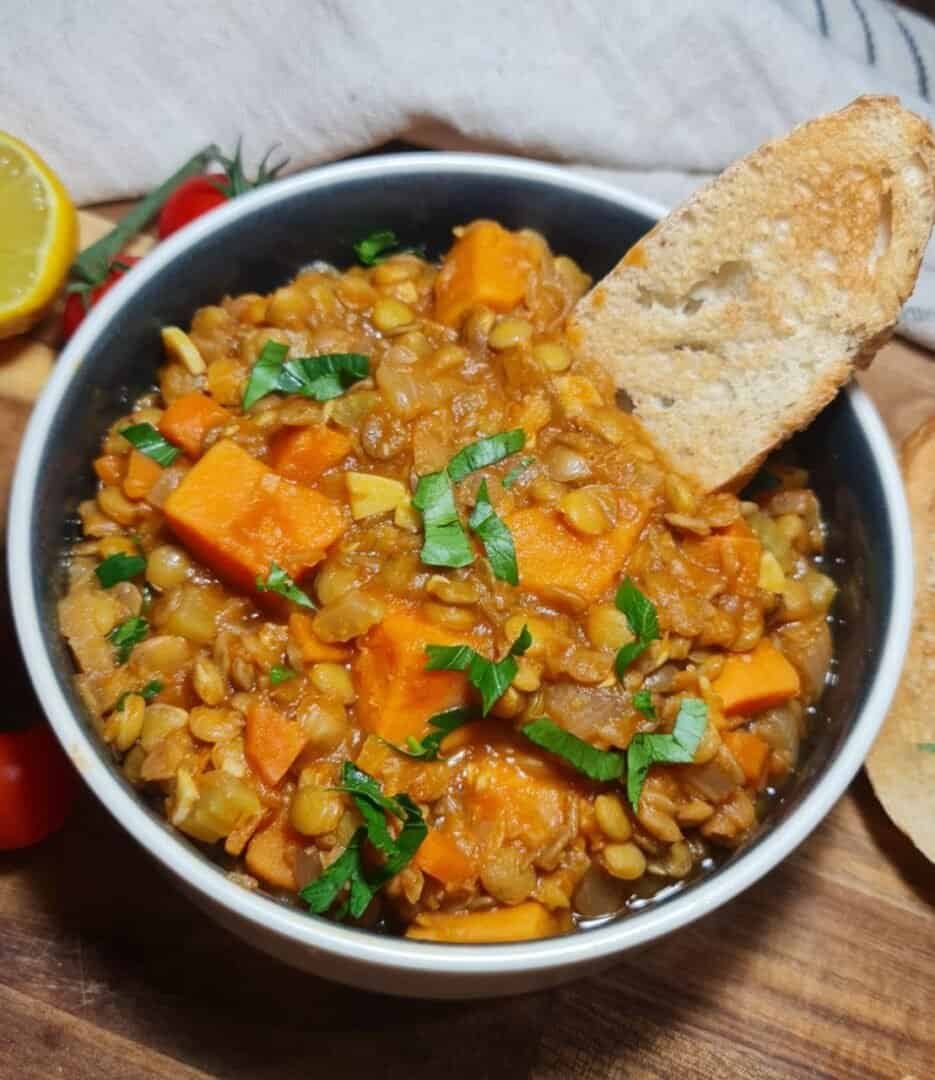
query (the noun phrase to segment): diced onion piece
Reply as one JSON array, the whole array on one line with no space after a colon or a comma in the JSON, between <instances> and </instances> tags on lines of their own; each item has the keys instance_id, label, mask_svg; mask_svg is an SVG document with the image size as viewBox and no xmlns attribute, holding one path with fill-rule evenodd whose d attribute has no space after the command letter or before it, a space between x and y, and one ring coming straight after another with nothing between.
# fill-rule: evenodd
<instances>
[{"instance_id":1,"label":"diced onion piece","mask_svg":"<svg viewBox=\"0 0 935 1080\"><path fill-rule=\"evenodd\" d=\"M206 373L206 365L198 348L185 332L178 327L173 326L162 328L161 336L164 349L168 359L179 361L193 375L200 375Z\"/></svg>"}]
</instances>

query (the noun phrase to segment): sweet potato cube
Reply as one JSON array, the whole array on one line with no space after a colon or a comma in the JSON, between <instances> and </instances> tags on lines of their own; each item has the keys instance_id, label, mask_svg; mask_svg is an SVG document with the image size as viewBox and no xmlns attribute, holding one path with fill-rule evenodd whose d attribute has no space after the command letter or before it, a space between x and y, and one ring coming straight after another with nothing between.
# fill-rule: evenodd
<instances>
[{"instance_id":1,"label":"sweet potato cube","mask_svg":"<svg viewBox=\"0 0 935 1080\"><path fill-rule=\"evenodd\" d=\"M410 735L419 737L427 730L426 721L433 714L467 703L469 688L465 674L454 671L427 671L425 646L429 644L452 645L463 644L478 645L469 635L455 636L407 609L398 609L387 614L383 621L364 637L354 665L354 676L358 696L357 715L363 728L393 742L402 743Z\"/></svg>"},{"instance_id":2,"label":"sweet potato cube","mask_svg":"<svg viewBox=\"0 0 935 1080\"><path fill-rule=\"evenodd\" d=\"M210 431L227 423L231 418L231 413L206 394L196 392L181 396L170 403L159 421L159 430L167 440L179 447L190 457L197 458L203 452L205 438Z\"/></svg>"},{"instance_id":3,"label":"sweet potato cube","mask_svg":"<svg viewBox=\"0 0 935 1080\"><path fill-rule=\"evenodd\" d=\"M460 943L505 942L537 939L551 936L569 928L562 916L551 913L542 905L534 901L528 901L513 907L502 907L487 911L453 914L438 912L421 912L407 931L407 938L418 940Z\"/></svg>"},{"instance_id":4,"label":"sweet potato cube","mask_svg":"<svg viewBox=\"0 0 935 1080\"><path fill-rule=\"evenodd\" d=\"M353 443L345 433L325 425L316 425L302 428L286 428L276 436L272 443L269 462L272 468L281 475L292 481L309 485L315 484L326 471L344 460L350 452Z\"/></svg>"},{"instance_id":5,"label":"sweet potato cube","mask_svg":"<svg viewBox=\"0 0 935 1080\"><path fill-rule=\"evenodd\" d=\"M436 309L440 321L452 326L458 325L466 313L475 306L484 305L496 311L505 312L515 307L525 298L528 276L536 265L537 253L529 240L519 234L510 232L495 222L487 220L479 220L469 224L447 254L435 283Z\"/></svg>"},{"instance_id":6,"label":"sweet potato cube","mask_svg":"<svg viewBox=\"0 0 935 1080\"><path fill-rule=\"evenodd\" d=\"M133 448L129 456L126 475L123 481L123 490L127 497L134 500L145 499L152 488L162 475L162 467L151 458Z\"/></svg>"},{"instance_id":7,"label":"sweet potato cube","mask_svg":"<svg viewBox=\"0 0 935 1080\"><path fill-rule=\"evenodd\" d=\"M731 754L743 769L747 782L757 787L761 786L765 777L770 748L764 739L753 733L741 730L722 732L722 738Z\"/></svg>"},{"instance_id":8,"label":"sweet potato cube","mask_svg":"<svg viewBox=\"0 0 935 1080\"><path fill-rule=\"evenodd\" d=\"M777 648L764 638L751 652L729 656L712 688L722 699L724 716L749 715L782 703L800 694L800 678L795 668Z\"/></svg>"},{"instance_id":9,"label":"sweet potato cube","mask_svg":"<svg viewBox=\"0 0 935 1080\"><path fill-rule=\"evenodd\" d=\"M649 515L649 508L621 500L619 522L608 534L586 537L570 527L556 510L540 507L521 509L509 515L506 520L513 537L518 562L520 587L552 597L558 591L575 594L588 603L599 601L618 579Z\"/></svg>"},{"instance_id":10,"label":"sweet potato cube","mask_svg":"<svg viewBox=\"0 0 935 1080\"><path fill-rule=\"evenodd\" d=\"M254 591L257 576L266 577L273 561L295 579L320 561L328 547L345 531L347 520L339 505L313 490L280 477L233 442L225 440L215 445L195 464L163 506L170 526L191 551L221 576L245 590Z\"/></svg>"},{"instance_id":11,"label":"sweet potato cube","mask_svg":"<svg viewBox=\"0 0 935 1080\"><path fill-rule=\"evenodd\" d=\"M476 873L476 868L472 859L461 849L450 835L437 829L430 829L415 855L415 862L419 869L446 884L456 884L470 880Z\"/></svg>"},{"instance_id":12,"label":"sweet potato cube","mask_svg":"<svg viewBox=\"0 0 935 1080\"><path fill-rule=\"evenodd\" d=\"M307 734L298 722L287 720L276 708L261 702L254 702L247 710L244 738L245 755L254 771L270 786L277 785L289 769L307 742Z\"/></svg>"},{"instance_id":13,"label":"sweet potato cube","mask_svg":"<svg viewBox=\"0 0 935 1080\"><path fill-rule=\"evenodd\" d=\"M762 545L756 536L745 526L732 526L720 533L701 539L687 539L683 547L691 560L723 576L732 591L742 596L753 596L759 586Z\"/></svg>"}]
</instances>

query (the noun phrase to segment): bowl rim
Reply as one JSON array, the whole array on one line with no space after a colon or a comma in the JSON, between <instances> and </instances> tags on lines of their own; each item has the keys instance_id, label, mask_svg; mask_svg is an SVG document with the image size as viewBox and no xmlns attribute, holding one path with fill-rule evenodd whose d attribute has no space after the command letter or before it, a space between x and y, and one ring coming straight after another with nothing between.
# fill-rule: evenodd
<instances>
[{"instance_id":1,"label":"bowl rim","mask_svg":"<svg viewBox=\"0 0 935 1080\"><path fill-rule=\"evenodd\" d=\"M149 814L138 797L124 787L106 766L85 719L72 710L58 684L52 657L44 642L31 563L31 523L36 484L50 425L86 352L105 323L148 281L205 237L258 210L291 197L351 181L374 180L400 174L490 175L557 186L572 194L595 196L654 219L664 215L665 207L629 191L557 166L507 156L453 152L408 152L341 162L296 175L229 202L157 246L96 305L63 351L29 421L15 470L8 524L8 580L22 585L11 590L13 613L21 651L41 705L63 747L86 782L116 820L160 863L210 902L288 942L321 952L336 960L393 971L455 976L484 976L539 972L586 965L646 944L709 913L745 890L785 858L821 821L855 776L881 725L899 679L910 630L913 591L912 546L909 515L896 458L879 414L866 394L853 383L846 390L857 421L869 443L880 477L895 568L887 624L877 675L838 753L791 813L745 853L686 892L590 931L530 942L455 946L384 936L344 926L288 908L236 884Z\"/></svg>"}]
</instances>

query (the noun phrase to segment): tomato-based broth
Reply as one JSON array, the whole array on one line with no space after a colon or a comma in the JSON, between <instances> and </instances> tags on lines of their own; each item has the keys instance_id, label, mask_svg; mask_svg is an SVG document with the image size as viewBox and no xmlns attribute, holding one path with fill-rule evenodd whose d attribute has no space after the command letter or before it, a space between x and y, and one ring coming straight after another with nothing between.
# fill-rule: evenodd
<instances>
[{"instance_id":1,"label":"tomato-based broth","mask_svg":"<svg viewBox=\"0 0 935 1080\"><path fill-rule=\"evenodd\" d=\"M823 570L821 509L802 469L771 465L753 492L703 494L667 467L636 419L617 406L608 376L577 359L564 320L591 281L569 257L553 255L541 235L480 220L464 227L439 265L381 233L356 246L361 265L342 271L318 263L269 295L244 294L196 311L189 330L166 328L158 385L109 428L95 462L97 494L79 507L84 537L67 552L68 586L59 606L60 626L77 663L77 685L94 724L129 780L155 800L173 826L216 857L233 881L289 899L311 913L434 942L509 941L550 936L618 913L693 875L752 834L770 794L793 770L832 657L828 615L835 587Z\"/></svg>"}]
</instances>

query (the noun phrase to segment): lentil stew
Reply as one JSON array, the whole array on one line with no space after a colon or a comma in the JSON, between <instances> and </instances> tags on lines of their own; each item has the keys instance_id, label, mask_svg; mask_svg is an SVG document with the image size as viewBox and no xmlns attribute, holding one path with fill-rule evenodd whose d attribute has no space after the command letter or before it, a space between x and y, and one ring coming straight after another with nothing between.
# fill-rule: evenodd
<instances>
[{"instance_id":1,"label":"lentil stew","mask_svg":"<svg viewBox=\"0 0 935 1080\"><path fill-rule=\"evenodd\" d=\"M440 266L390 243L358 247L363 264L344 271L316 264L270 295L245 294L197 311L188 330L166 327L160 382L108 430L94 464L98 494L80 505L83 538L67 551L68 584L58 621L76 662L78 689L96 728L130 781L159 803L172 825L216 856L233 879L327 916L435 942L513 941L554 935L613 916L702 871L752 834L777 786L793 771L831 661L830 609L835 585L824 571L821 511L803 470L774 464L756 493L703 495L665 465L636 420L619 408L603 372L583 366L563 332L565 317L591 282L571 259L551 252L541 235L480 220L462 228Z\"/></svg>"}]
</instances>

